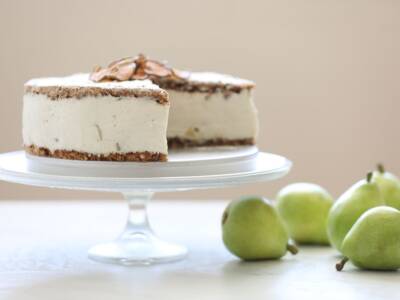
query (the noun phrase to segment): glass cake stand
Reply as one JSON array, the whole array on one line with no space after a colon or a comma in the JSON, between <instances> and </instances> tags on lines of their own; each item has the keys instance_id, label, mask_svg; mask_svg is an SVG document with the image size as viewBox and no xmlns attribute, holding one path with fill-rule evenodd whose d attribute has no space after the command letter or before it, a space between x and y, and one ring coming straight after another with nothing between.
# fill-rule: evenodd
<instances>
[{"instance_id":1,"label":"glass cake stand","mask_svg":"<svg viewBox=\"0 0 400 300\"><path fill-rule=\"evenodd\" d=\"M78 161L30 156L21 151L0 154L0 179L11 182L43 187L118 192L122 193L128 202L129 210L127 225L121 236L112 242L96 245L89 250L89 258L101 262L123 264L123 265L160 263L178 260L186 256L188 250L182 246L163 241L154 234L149 224L145 207L155 192L181 191L195 189L215 188L276 179L289 173L292 163L282 156L261 152L254 146L242 146L240 147L221 147L197 148L175 151L170 151L168 162L114 162Z\"/></svg>"}]
</instances>

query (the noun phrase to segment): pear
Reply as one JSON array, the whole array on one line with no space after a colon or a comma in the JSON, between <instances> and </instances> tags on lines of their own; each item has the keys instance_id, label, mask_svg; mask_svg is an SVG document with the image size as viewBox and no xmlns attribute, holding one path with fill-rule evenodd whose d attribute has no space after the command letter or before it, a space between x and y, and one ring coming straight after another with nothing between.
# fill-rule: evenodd
<instances>
[{"instance_id":1,"label":"pear","mask_svg":"<svg viewBox=\"0 0 400 300\"><path fill-rule=\"evenodd\" d=\"M336 270L341 271L345 263L349 260L356 266L363 269L378 270L395 270L400 268L400 211L394 208L385 206L379 206L371 209L365 212L356 222L346 236L342 245L342 253L346 256L341 262L336 265Z\"/></svg>"},{"instance_id":2,"label":"pear","mask_svg":"<svg viewBox=\"0 0 400 300\"><path fill-rule=\"evenodd\" d=\"M326 227L327 219L329 211L333 203L333 198L326 190L316 184L308 183L298 183L289 185L281 190L277 196L277 209L284 222L290 237L299 244L329 244Z\"/></svg>"},{"instance_id":3,"label":"pear","mask_svg":"<svg viewBox=\"0 0 400 300\"><path fill-rule=\"evenodd\" d=\"M373 174L371 172L367 174L367 179L359 181L351 187L335 202L330 211L328 216L327 231L330 242L337 250L341 251L343 239L360 216L369 209L377 206L384 205L383 199L377 183L371 181Z\"/></svg>"},{"instance_id":4,"label":"pear","mask_svg":"<svg viewBox=\"0 0 400 300\"><path fill-rule=\"evenodd\" d=\"M394 175L390 173L385 171L383 165L379 164L377 169L379 170L374 172L373 181L376 182L381 190L383 199L386 205L399 209L400 209L400 180Z\"/></svg>"},{"instance_id":5,"label":"pear","mask_svg":"<svg viewBox=\"0 0 400 300\"><path fill-rule=\"evenodd\" d=\"M288 244L288 236L283 223L276 210L269 201L260 197L243 197L233 201L228 205L223 214L222 221L223 241L227 249L236 256L244 260L254 260L277 259L283 256L288 250L294 254L298 252L296 247Z\"/></svg>"}]
</instances>

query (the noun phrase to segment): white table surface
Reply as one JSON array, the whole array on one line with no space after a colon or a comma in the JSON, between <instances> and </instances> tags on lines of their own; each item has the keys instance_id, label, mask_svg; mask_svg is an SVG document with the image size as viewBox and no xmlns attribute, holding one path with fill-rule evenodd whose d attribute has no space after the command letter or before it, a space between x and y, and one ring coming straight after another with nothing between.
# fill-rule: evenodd
<instances>
[{"instance_id":1,"label":"white table surface","mask_svg":"<svg viewBox=\"0 0 400 300\"><path fill-rule=\"evenodd\" d=\"M339 258L333 249L321 247L302 247L298 256L287 255L282 260L252 263L244 263L237 260L225 250L220 238L220 217L226 202L209 200L193 202L153 201L149 210L153 226L161 237L187 245L190 253L186 260L174 263L144 267L126 267L96 263L86 259L86 250L97 242L110 240L117 236L123 228L127 211L126 204L122 201L0 201L0 299L62 299L183 299L187 300L202 299L308 299L398 299L400 295L400 272L375 272L359 271L349 264L342 273L335 271L334 264Z\"/></svg>"}]
</instances>

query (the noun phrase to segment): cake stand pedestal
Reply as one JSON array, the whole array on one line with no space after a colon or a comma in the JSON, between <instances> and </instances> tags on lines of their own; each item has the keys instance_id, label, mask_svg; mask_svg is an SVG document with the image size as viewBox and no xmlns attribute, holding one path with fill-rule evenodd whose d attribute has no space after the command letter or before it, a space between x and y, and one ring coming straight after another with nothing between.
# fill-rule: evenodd
<instances>
[{"instance_id":1,"label":"cake stand pedestal","mask_svg":"<svg viewBox=\"0 0 400 300\"><path fill-rule=\"evenodd\" d=\"M42 187L118 192L122 193L128 202L129 210L127 225L121 236L112 242L96 245L89 250L89 258L101 262L122 264L122 265L162 263L182 259L187 253L187 249L182 246L163 241L154 234L147 219L146 206L155 192L181 191L186 190L222 187L276 179L288 173L291 167L291 162L282 156L261 152L254 146L247 147L221 147L199 148L169 152L169 162L149 162L145 163L129 162L111 162L77 161L38 157L27 155L22 151L0 154L0 179L11 182Z\"/></svg>"}]
</instances>

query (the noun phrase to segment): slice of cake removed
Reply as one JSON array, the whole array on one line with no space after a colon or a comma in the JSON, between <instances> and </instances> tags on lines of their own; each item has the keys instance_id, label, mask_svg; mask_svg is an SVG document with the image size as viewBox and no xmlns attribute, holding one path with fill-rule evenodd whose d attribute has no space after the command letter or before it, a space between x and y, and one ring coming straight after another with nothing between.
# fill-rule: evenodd
<instances>
[{"instance_id":1,"label":"slice of cake removed","mask_svg":"<svg viewBox=\"0 0 400 300\"><path fill-rule=\"evenodd\" d=\"M91 75L92 80L98 82L113 80L127 80L148 79L168 92L171 106L167 134L169 146L173 148L192 146L246 145L251 145L255 144L258 131L258 122L257 111L253 101L253 91L256 85L250 81L226 75L216 73L179 71L169 67L161 62L149 59L142 55L130 58L126 58L113 62L106 68L97 67Z\"/></svg>"},{"instance_id":2,"label":"slice of cake removed","mask_svg":"<svg viewBox=\"0 0 400 300\"><path fill-rule=\"evenodd\" d=\"M53 78L43 78L30 80L25 85L23 116L23 139L26 151L34 155L81 160L142 161L166 161L168 150L166 135L169 109L168 94L148 80L101 82L94 82L90 80L88 74L77 74L69 77Z\"/></svg>"}]
</instances>

